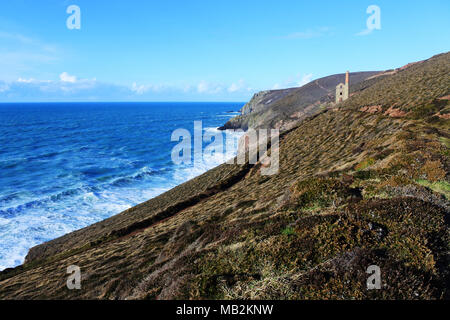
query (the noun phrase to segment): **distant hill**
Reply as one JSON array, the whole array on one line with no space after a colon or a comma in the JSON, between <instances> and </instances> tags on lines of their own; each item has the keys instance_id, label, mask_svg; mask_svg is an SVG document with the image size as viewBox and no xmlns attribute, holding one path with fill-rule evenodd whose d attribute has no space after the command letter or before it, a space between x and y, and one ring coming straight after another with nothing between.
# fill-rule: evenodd
<instances>
[{"instance_id":1,"label":"distant hill","mask_svg":"<svg viewBox=\"0 0 450 320\"><path fill-rule=\"evenodd\" d=\"M301 120L318 112L335 101L335 89L338 84L345 81L345 74L338 74L321 78L313 81L299 88L291 88L279 90L270 90L257 93L241 110L241 115L231 119L220 129L240 129L247 130L249 127L254 128L276 128L289 129ZM370 71L368 72L360 72L350 73L350 89L370 77L380 73L380 71Z\"/></svg>"}]
</instances>

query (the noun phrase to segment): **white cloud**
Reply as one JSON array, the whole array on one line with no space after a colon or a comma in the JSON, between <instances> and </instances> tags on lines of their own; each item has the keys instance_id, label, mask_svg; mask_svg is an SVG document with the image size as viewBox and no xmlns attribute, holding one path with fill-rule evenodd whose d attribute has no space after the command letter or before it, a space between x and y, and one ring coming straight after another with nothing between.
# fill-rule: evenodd
<instances>
[{"instance_id":1,"label":"white cloud","mask_svg":"<svg viewBox=\"0 0 450 320\"><path fill-rule=\"evenodd\" d=\"M147 91L148 91L146 86L142 85L137 85L135 81L132 85L131 90L132 91L139 95L141 95L145 93Z\"/></svg>"},{"instance_id":2,"label":"white cloud","mask_svg":"<svg viewBox=\"0 0 450 320\"><path fill-rule=\"evenodd\" d=\"M193 86L192 86L188 84L189 85L184 85L182 89L183 92L185 93L190 92L193 88Z\"/></svg>"},{"instance_id":3,"label":"white cloud","mask_svg":"<svg viewBox=\"0 0 450 320\"><path fill-rule=\"evenodd\" d=\"M77 79L77 76L70 75L66 72L64 72L59 75L59 80L39 80L32 78L28 78L20 77L16 80L9 83L15 90L15 92L26 92L26 90L30 90L34 91L38 90L44 93L50 93L57 94L58 92L67 94L68 93L79 93L83 91L88 91L99 87L97 82L95 78L91 79ZM104 86L105 84L99 85Z\"/></svg>"},{"instance_id":4,"label":"white cloud","mask_svg":"<svg viewBox=\"0 0 450 320\"><path fill-rule=\"evenodd\" d=\"M67 73L68 72L62 72L59 77L61 82L77 83L77 80L76 76L72 76Z\"/></svg>"},{"instance_id":5,"label":"white cloud","mask_svg":"<svg viewBox=\"0 0 450 320\"><path fill-rule=\"evenodd\" d=\"M222 91L223 89L224 88L220 85L210 83L205 81L201 81L197 86L197 89L198 93L212 94L216 94Z\"/></svg>"},{"instance_id":6,"label":"white cloud","mask_svg":"<svg viewBox=\"0 0 450 320\"><path fill-rule=\"evenodd\" d=\"M130 94L130 89L124 86L116 85L109 83L103 83L99 82L95 79L79 79L75 82L62 81L61 79L49 80L39 80L32 78L21 77L13 81L7 82L0 81L0 101L97 101L101 100L106 101L119 100L128 98ZM69 75L69 79L73 80L73 76Z\"/></svg>"},{"instance_id":7,"label":"white cloud","mask_svg":"<svg viewBox=\"0 0 450 320\"><path fill-rule=\"evenodd\" d=\"M17 80L17 82L22 83L31 83L36 81L36 80L32 78L26 79L19 77Z\"/></svg>"},{"instance_id":8,"label":"white cloud","mask_svg":"<svg viewBox=\"0 0 450 320\"><path fill-rule=\"evenodd\" d=\"M94 88L97 86L97 82L96 78L90 79L78 79L76 76L68 74L67 72L62 72L59 76L60 83L54 83L51 81L44 85L39 88L44 91L51 90L61 90L65 92L78 92L81 90L86 90ZM45 82L44 80L40 82Z\"/></svg>"},{"instance_id":9,"label":"white cloud","mask_svg":"<svg viewBox=\"0 0 450 320\"><path fill-rule=\"evenodd\" d=\"M301 80L297 82L298 86L302 86L310 82L311 82L313 75L314 74L310 73L305 75L301 78Z\"/></svg>"},{"instance_id":10,"label":"white cloud","mask_svg":"<svg viewBox=\"0 0 450 320\"><path fill-rule=\"evenodd\" d=\"M159 93L163 92L170 93L197 94L205 95L222 94L228 94L247 93L253 91L253 88L249 87L245 82L246 81L242 80L226 85L222 83L214 83L203 80L195 85L190 84L178 85L180 86L172 85L167 85L163 84L159 85L151 84L144 85L133 82L130 89L133 93L139 95L143 95L147 93Z\"/></svg>"},{"instance_id":11,"label":"white cloud","mask_svg":"<svg viewBox=\"0 0 450 320\"><path fill-rule=\"evenodd\" d=\"M199 93L203 93L208 91L209 87L207 82L203 81L202 81L198 84L197 89L197 90Z\"/></svg>"},{"instance_id":12,"label":"white cloud","mask_svg":"<svg viewBox=\"0 0 450 320\"><path fill-rule=\"evenodd\" d=\"M174 101L178 99L198 99L197 101L204 99L217 99L221 100L232 99L245 99L250 98L253 91L242 79L227 85L223 83L216 83L205 81L201 81L196 84L188 84L188 83L176 85L162 84L140 84L134 81L130 86L99 82L95 78L91 79L86 79L80 78L67 72L61 72L57 79L49 80L40 80L33 77L21 76L12 81L0 81L0 93L8 91L7 94L0 94L0 101L90 101L112 99L122 100L126 99L142 101L157 100L167 100Z\"/></svg>"},{"instance_id":13,"label":"white cloud","mask_svg":"<svg viewBox=\"0 0 450 320\"><path fill-rule=\"evenodd\" d=\"M14 82L26 84L35 83L50 83L53 81L49 80L39 80L32 78L24 78L20 77Z\"/></svg>"},{"instance_id":14,"label":"white cloud","mask_svg":"<svg viewBox=\"0 0 450 320\"><path fill-rule=\"evenodd\" d=\"M10 90L10 89L9 85L5 84L0 84L0 93L2 93Z\"/></svg>"},{"instance_id":15,"label":"white cloud","mask_svg":"<svg viewBox=\"0 0 450 320\"><path fill-rule=\"evenodd\" d=\"M180 86L159 84L160 85L150 84L144 85L140 85L135 82L132 83L130 90L137 95L141 95L152 92L153 93L163 92L170 93L178 92L189 93L212 94L216 94L222 92L224 88L222 85L210 83L206 81L201 81L196 85L184 85ZM234 89L236 87L231 84L230 88Z\"/></svg>"},{"instance_id":16,"label":"white cloud","mask_svg":"<svg viewBox=\"0 0 450 320\"><path fill-rule=\"evenodd\" d=\"M232 83L230 87L227 90L230 92L234 92L238 91L242 88L239 84L233 83Z\"/></svg>"},{"instance_id":17,"label":"white cloud","mask_svg":"<svg viewBox=\"0 0 450 320\"><path fill-rule=\"evenodd\" d=\"M299 74L286 80L280 83L280 82L276 83L272 86L272 90L276 90L284 88L296 87L300 87L312 81L313 77L313 73L311 73L303 75Z\"/></svg>"},{"instance_id":18,"label":"white cloud","mask_svg":"<svg viewBox=\"0 0 450 320\"><path fill-rule=\"evenodd\" d=\"M134 82L131 87L131 91L138 95L143 95L144 93L151 92L160 92L166 90L170 90L171 88L170 86L162 85L155 85L151 84L147 85L139 85L135 82Z\"/></svg>"},{"instance_id":19,"label":"white cloud","mask_svg":"<svg viewBox=\"0 0 450 320\"><path fill-rule=\"evenodd\" d=\"M281 85L278 83L277 83L273 85L271 89L274 90L276 90L281 89Z\"/></svg>"},{"instance_id":20,"label":"white cloud","mask_svg":"<svg viewBox=\"0 0 450 320\"><path fill-rule=\"evenodd\" d=\"M231 93L233 93L243 91L247 91L247 92L252 90L245 82L243 79L240 79L237 83L233 83L228 87L227 91Z\"/></svg>"}]
</instances>

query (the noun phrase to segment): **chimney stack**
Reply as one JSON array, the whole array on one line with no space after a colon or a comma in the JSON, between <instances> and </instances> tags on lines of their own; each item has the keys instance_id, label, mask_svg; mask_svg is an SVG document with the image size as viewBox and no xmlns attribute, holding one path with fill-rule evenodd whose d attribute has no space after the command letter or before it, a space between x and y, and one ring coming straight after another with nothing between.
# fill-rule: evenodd
<instances>
[{"instance_id":1,"label":"chimney stack","mask_svg":"<svg viewBox=\"0 0 450 320\"><path fill-rule=\"evenodd\" d=\"M346 72L346 77L345 84L348 85L349 83L349 71Z\"/></svg>"}]
</instances>

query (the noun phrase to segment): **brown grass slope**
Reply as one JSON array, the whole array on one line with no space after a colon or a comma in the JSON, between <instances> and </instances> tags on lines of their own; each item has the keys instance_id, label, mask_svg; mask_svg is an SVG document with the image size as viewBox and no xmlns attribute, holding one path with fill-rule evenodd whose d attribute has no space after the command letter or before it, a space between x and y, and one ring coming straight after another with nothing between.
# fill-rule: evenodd
<instances>
[{"instance_id":1,"label":"brown grass slope","mask_svg":"<svg viewBox=\"0 0 450 320\"><path fill-rule=\"evenodd\" d=\"M302 122L299 126L283 134L280 140L280 172L272 176L261 176L260 164L243 166L223 165L157 198L105 221L44 245L26 265L0 274L0 299L80 299L319 299L449 299L449 210L450 206L449 161L449 120L434 115L394 117L383 112L360 112L360 108L377 102L378 93L372 87L384 88L392 83L399 87L385 98L386 110L404 100L416 102L407 109L411 114L449 94L450 54L445 54L382 79L371 86L364 87L335 111L327 110ZM82 290L66 289L66 267L73 264L80 266L82 271ZM366 286L366 268L373 264L381 267L382 289L367 291ZM427 70L427 84L431 89L422 98L407 95L418 92L405 87L416 85L415 74L423 74L423 67ZM405 94L399 102L395 99L397 90ZM402 83L392 82L392 78L402 75ZM435 65L443 65L446 72L442 73ZM448 107L439 104L440 111Z\"/></svg>"},{"instance_id":2,"label":"brown grass slope","mask_svg":"<svg viewBox=\"0 0 450 320\"><path fill-rule=\"evenodd\" d=\"M398 109L413 118L418 119L423 119L434 115L440 111L444 114L449 112L448 102L450 91L450 74L449 70L450 60L450 53L445 53L433 57L427 60L413 64L380 81L377 81L359 94L351 99L343 103L345 107L356 109L366 106L378 105L382 107L384 112L390 108ZM447 97L441 101L442 97Z\"/></svg>"}]
</instances>

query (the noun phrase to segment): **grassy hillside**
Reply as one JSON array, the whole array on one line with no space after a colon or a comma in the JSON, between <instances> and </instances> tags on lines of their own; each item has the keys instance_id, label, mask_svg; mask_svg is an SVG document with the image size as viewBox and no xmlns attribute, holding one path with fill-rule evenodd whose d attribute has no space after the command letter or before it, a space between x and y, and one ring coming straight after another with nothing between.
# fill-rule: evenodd
<instances>
[{"instance_id":1,"label":"grassy hillside","mask_svg":"<svg viewBox=\"0 0 450 320\"><path fill-rule=\"evenodd\" d=\"M0 299L46 298L76 299L331 299L449 299L450 277L449 260L450 234L449 119L443 116L448 107L450 58L448 53L389 75L370 80L356 88L351 98L336 108L324 110L282 134L280 138L280 169L278 175L262 176L260 172L261 165L223 165L158 197L107 220L37 247L31 251L25 265L0 273ZM82 290L66 289L66 267L73 264L80 266L82 271ZM366 268L374 264L381 268L382 290L366 290ZM423 113L431 102L437 109ZM394 108L404 112L386 112Z\"/></svg>"},{"instance_id":2,"label":"grassy hillside","mask_svg":"<svg viewBox=\"0 0 450 320\"><path fill-rule=\"evenodd\" d=\"M365 106L378 105L382 107L384 112L390 108L398 109L416 119L423 119L433 115L440 111L444 114L449 112L449 101L448 96L450 93L450 75L449 71L450 57L449 53L439 55L435 56L430 59L412 65L389 76L384 78L383 81L377 81L373 84L351 99L344 102L344 106L355 109ZM447 99L440 100L438 99L447 96Z\"/></svg>"}]
</instances>

